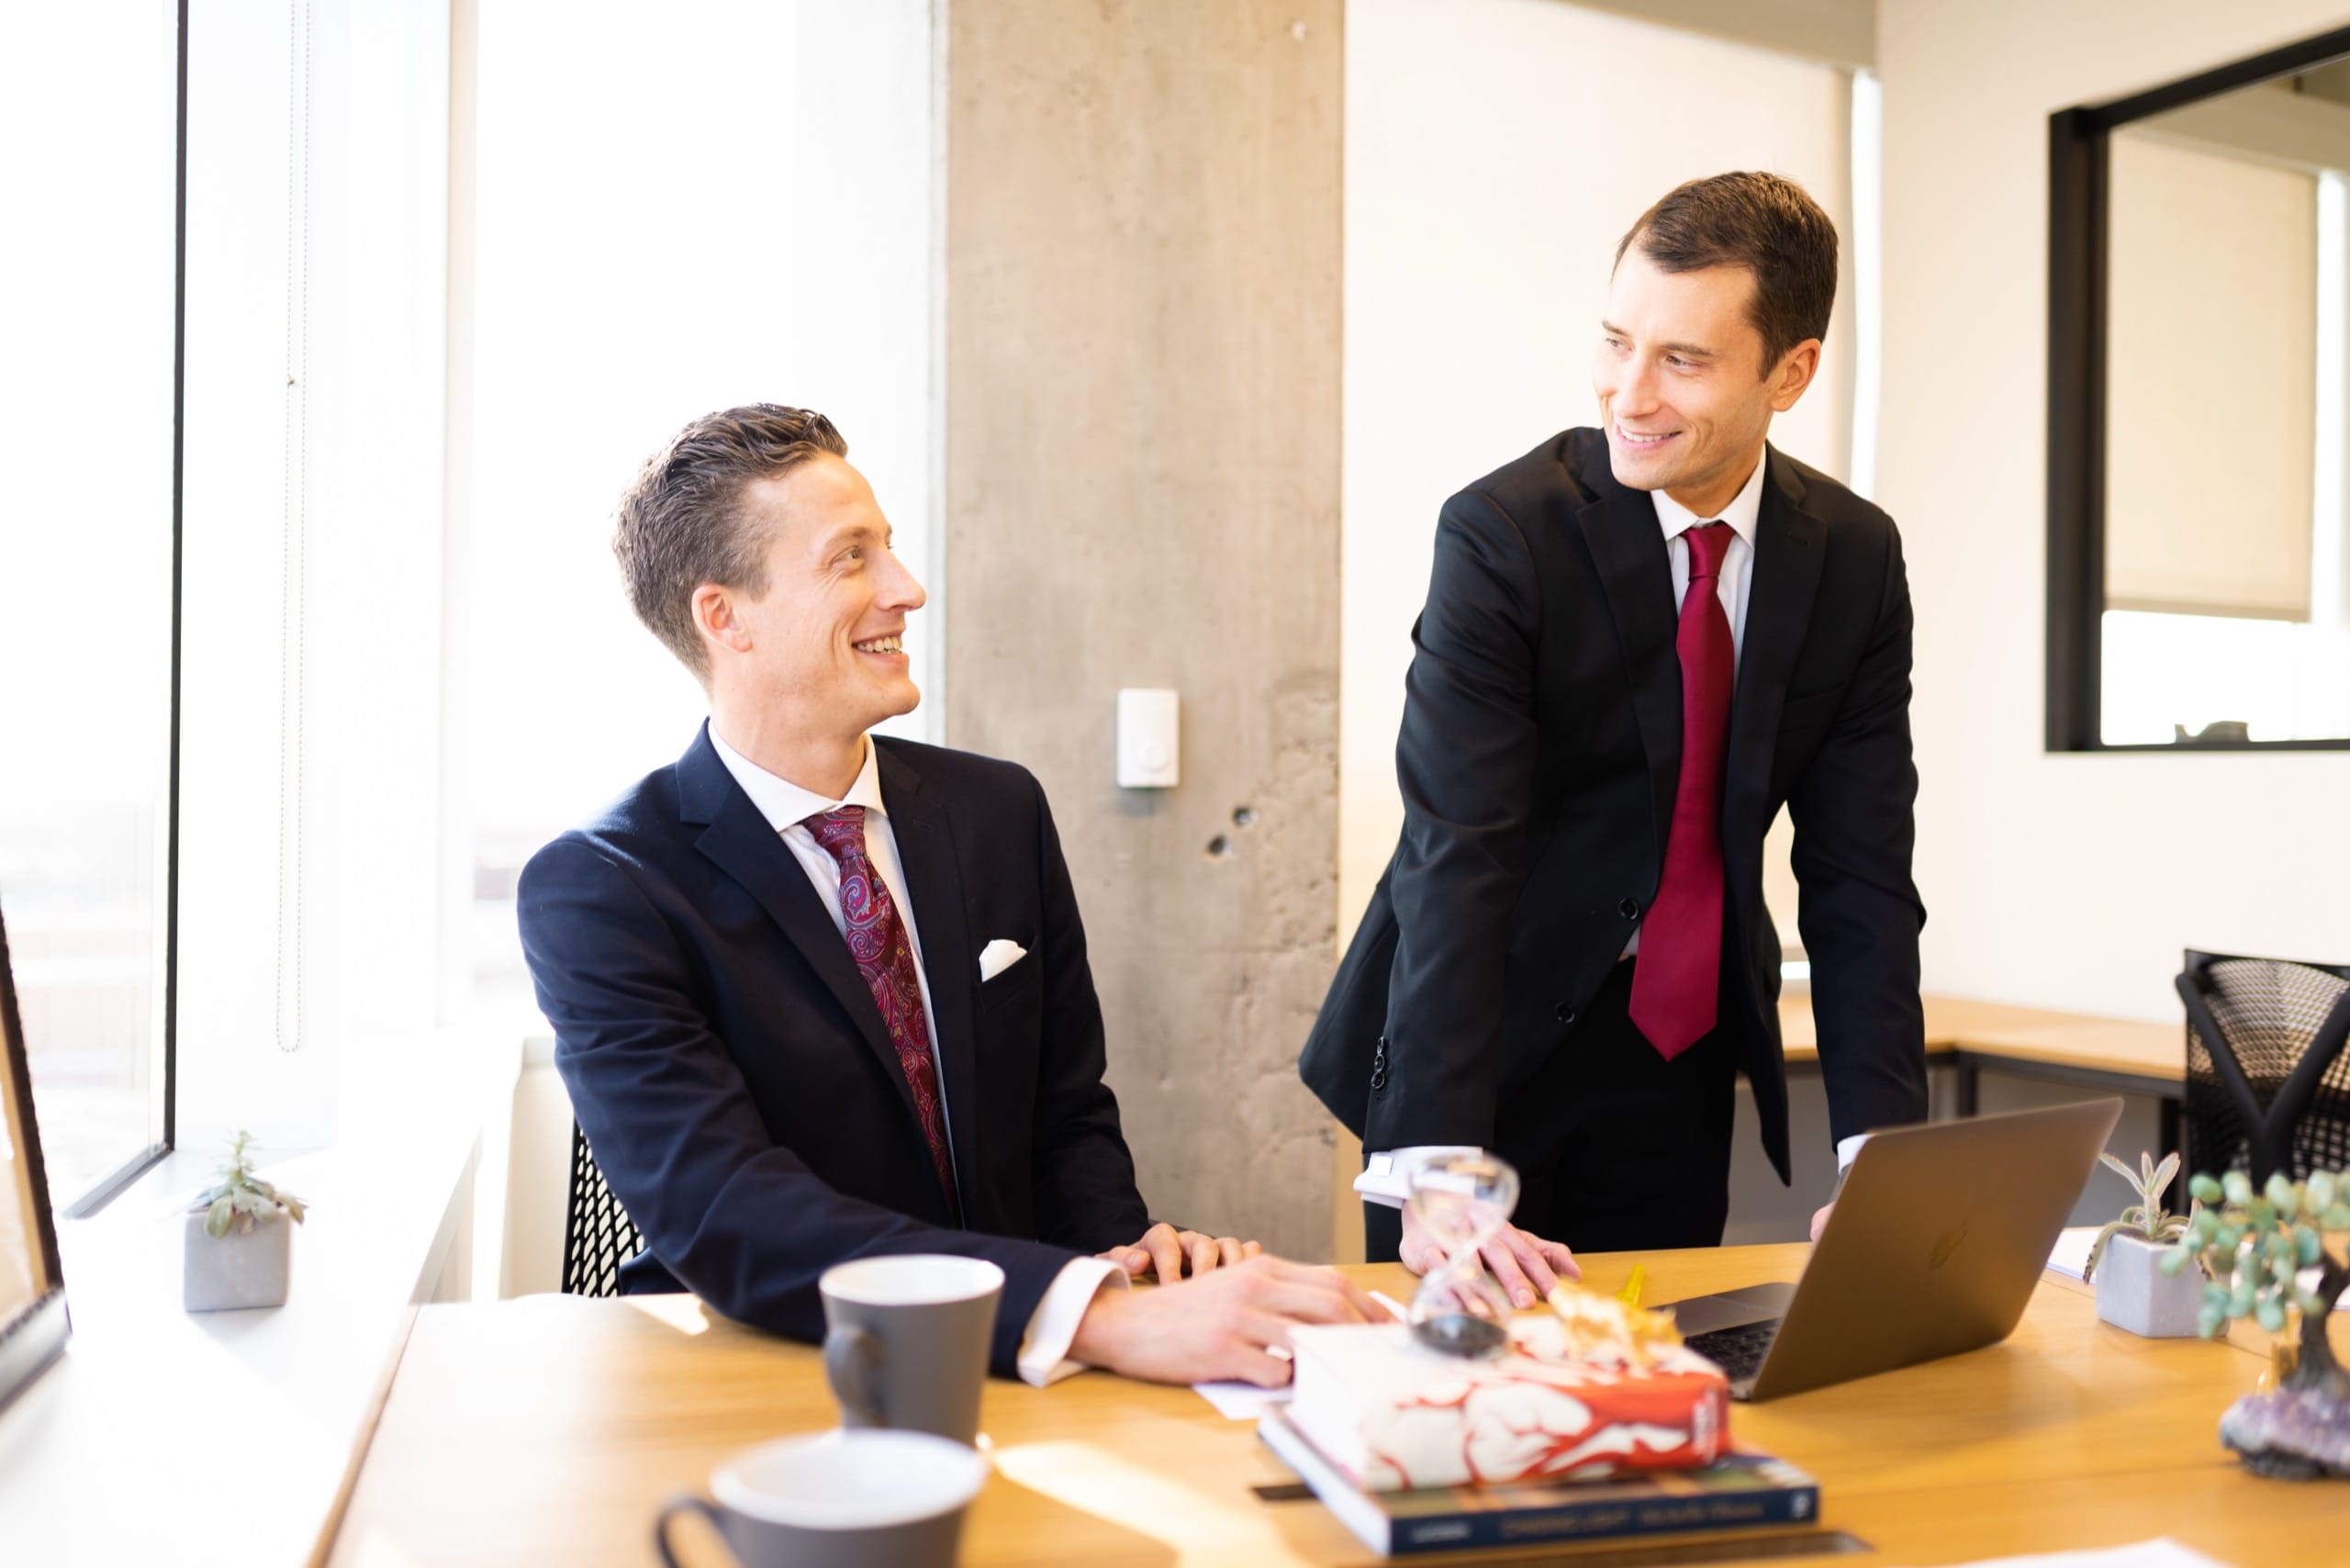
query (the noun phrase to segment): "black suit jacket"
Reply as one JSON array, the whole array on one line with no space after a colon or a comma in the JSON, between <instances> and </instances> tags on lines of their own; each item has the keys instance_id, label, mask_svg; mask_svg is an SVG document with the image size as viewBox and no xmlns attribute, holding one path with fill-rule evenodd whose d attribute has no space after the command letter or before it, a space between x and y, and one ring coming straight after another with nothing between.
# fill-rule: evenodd
<instances>
[{"instance_id":1,"label":"black suit jacket","mask_svg":"<svg viewBox=\"0 0 2350 1568\"><path fill-rule=\"evenodd\" d=\"M1498 1103L1562 1047L1657 891L1678 776L1683 720L1669 556L1651 496L1617 483L1601 431L1568 431L1448 499L1439 519L1428 599L1417 624L1397 754L1405 826L1304 1050L1300 1070L1322 1100L1373 1149L1431 1143L1494 1144ZM1912 621L1899 539L1886 514L1812 469L1769 451L1731 717L1721 823L1726 882L1725 1014L1755 1097L1766 1148L1784 1181L1789 1175L1785 1077L1775 1011L1782 946L1762 898L1762 841L1783 803L1796 824L1794 858L1833 1137L1921 1119L1927 1111L1917 942L1924 913L1911 879L1915 775L1908 722Z\"/></svg>"},{"instance_id":2,"label":"black suit jacket","mask_svg":"<svg viewBox=\"0 0 2350 1568\"><path fill-rule=\"evenodd\" d=\"M877 737L878 774L922 947L954 1154L960 1220L940 1187L898 1058L855 961L805 871L718 757L705 729L677 764L649 775L593 823L541 849L521 875L518 907L523 944L576 1116L614 1193L647 1238L647 1252L622 1271L625 1294L688 1287L727 1316L800 1338L822 1338L818 1275L834 1262L872 1253L948 1252L995 1260L1008 1276L991 1353L995 1371L1012 1375L1028 1317L1069 1259L1136 1240L1148 1223L1104 1070L1103 1029L1071 884L1042 790L1024 768L972 755ZM998 936L1027 948L1027 956L982 984L979 951Z\"/></svg>"}]
</instances>

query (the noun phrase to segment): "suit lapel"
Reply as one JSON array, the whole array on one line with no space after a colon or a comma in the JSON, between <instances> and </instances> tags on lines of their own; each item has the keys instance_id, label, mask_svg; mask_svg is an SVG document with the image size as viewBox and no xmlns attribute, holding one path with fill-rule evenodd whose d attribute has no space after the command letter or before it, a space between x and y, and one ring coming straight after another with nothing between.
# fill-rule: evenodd
<instances>
[{"instance_id":1,"label":"suit lapel","mask_svg":"<svg viewBox=\"0 0 2350 1568\"><path fill-rule=\"evenodd\" d=\"M882 1066L909 1117L919 1121L911 1089L876 1004L849 949L804 870L773 828L727 771L709 742L706 729L678 765L681 819L706 824L697 842L697 849L752 893L843 1008Z\"/></svg>"},{"instance_id":2,"label":"suit lapel","mask_svg":"<svg viewBox=\"0 0 2350 1568\"><path fill-rule=\"evenodd\" d=\"M1768 451L1743 639L1731 710L1723 826L1725 844L1746 837L1761 839L1780 718L1792 672L1808 627L1824 560L1822 528L1802 507L1802 480L1774 451Z\"/></svg>"},{"instance_id":3,"label":"suit lapel","mask_svg":"<svg viewBox=\"0 0 2350 1568\"><path fill-rule=\"evenodd\" d=\"M1661 850L1671 821L1680 758L1682 716L1679 666L1674 646L1676 622L1669 560L1653 504L1647 495L1616 483L1603 455L1598 472L1578 476L1599 498L1577 511L1578 521L1606 592L1651 777L1654 832Z\"/></svg>"},{"instance_id":4,"label":"suit lapel","mask_svg":"<svg viewBox=\"0 0 2350 1568\"><path fill-rule=\"evenodd\" d=\"M925 789L919 772L890 747L877 743L881 788L921 946L962 1207L967 1225L971 1223L982 1132L977 1100L974 1034L975 946L971 943L956 842L938 790Z\"/></svg>"}]
</instances>

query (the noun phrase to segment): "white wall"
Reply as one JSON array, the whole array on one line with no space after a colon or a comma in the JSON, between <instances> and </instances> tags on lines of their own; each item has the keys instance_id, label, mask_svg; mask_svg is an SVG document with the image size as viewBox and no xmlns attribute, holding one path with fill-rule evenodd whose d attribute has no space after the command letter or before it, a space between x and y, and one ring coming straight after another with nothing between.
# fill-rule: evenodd
<instances>
[{"instance_id":1,"label":"white wall","mask_svg":"<svg viewBox=\"0 0 2350 1568\"><path fill-rule=\"evenodd\" d=\"M2340 8L2306 0L2253 7L2213 7L2195 0L2084 0L2059 7L2027 0L1885 0L1877 39L1885 104L1886 310L1880 497L1903 529L1917 617L1915 723L1921 783L1918 879L1930 913L1923 950L1925 983L1934 991L2160 1020L2179 1016L2170 982L2184 946L2335 960L2350 958L2350 857L2338 826L2350 787L2350 755L2046 755L2042 753L2047 114L2175 78L2340 25ZM2181 343L2175 364L2180 398L2199 398L2195 344ZM2252 409L2209 406L2212 436Z\"/></svg>"},{"instance_id":2,"label":"white wall","mask_svg":"<svg viewBox=\"0 0 2350 1568\"><path fill-rule=\"evenodd\" d=\"M1425 599L1436 516L1446 496L1563 429L1596 418L1588 371L1617 239L1651 203L1682 180L1746 167L1796 178L1845 230L1852 213L1849 76L1828 66L1545 0L1351 0L1347 17L1340 937L1350 932L1393 846L1402 819L1393 760L1412 623ZM1852 331L1850 260L1822 378L1773 434L1791 453L1840 476L1848 470Z\"/></svg>"}]
</instances>

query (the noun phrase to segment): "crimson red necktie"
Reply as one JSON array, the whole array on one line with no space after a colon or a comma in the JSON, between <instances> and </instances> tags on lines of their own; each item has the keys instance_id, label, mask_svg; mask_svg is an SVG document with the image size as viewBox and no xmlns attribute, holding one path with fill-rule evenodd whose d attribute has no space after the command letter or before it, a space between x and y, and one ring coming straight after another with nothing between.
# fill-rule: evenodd
<instances>
[{"instance_id":1,"label":"crimson red necktie","mask_svg":"<svg viewBox=\"0 0 2350 1568\"><path fill-rule=\"evenodd\" d=\"M1718 596L1718 575L1734 533L1729 525L1715 522L1688 529L1689 571L1675 642L1682 678L1683 735L1680 768L1660 889L1641 926L1628 1012L1633 1023L1666 1060L1672 1060L1714 1027L1717 1018L1723 921L1723 869L1719 823L1735 657L1731 632Z\"/></svg>"},{"instance_id":2,"label":"crimson red necktie","mask_svg":"<svg viewBox=\"0 0 2350 1568\"><path fill-rule=\"evenodd\" d=\"M956 1191L930 1036L912 947L894 902L866 852L863 806L845 805L806 821L814 837L837 863L841 872L840 899L848 946L881 1015L912 1092L941 1185L952 1206Z\"/></svg>"}]
</instances>

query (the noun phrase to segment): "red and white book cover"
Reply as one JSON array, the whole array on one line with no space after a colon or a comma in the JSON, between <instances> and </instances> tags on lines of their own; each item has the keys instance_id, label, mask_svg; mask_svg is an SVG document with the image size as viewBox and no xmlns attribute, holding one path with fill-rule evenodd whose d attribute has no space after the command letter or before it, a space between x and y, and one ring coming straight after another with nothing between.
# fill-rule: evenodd
<instances>
[{"instance_id":1,"label":"red and white book cover","mask_svg":"<svg viewBox=\"0 0 2350 1568\"><path fill-rule=\"evenodd\" d=\"M1367 1491L1582 1479L1709 1465L1728 1452L1729 1388L1715 1364L1677 1344L1571 1356L1566 1327L1554 1317L1529 1315L1516 1319L1504 1352L1481 1361L1458 1358L1422 1346L1403 1324L1306 1327L1292 1330L1295 1382L1287 1417L1349 1481Z\"/></svg>"}]
</instances>

